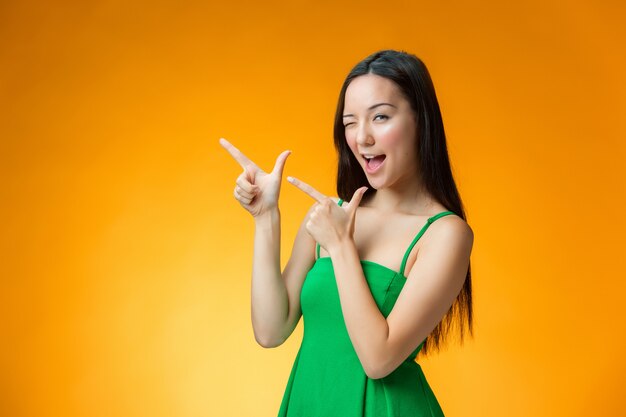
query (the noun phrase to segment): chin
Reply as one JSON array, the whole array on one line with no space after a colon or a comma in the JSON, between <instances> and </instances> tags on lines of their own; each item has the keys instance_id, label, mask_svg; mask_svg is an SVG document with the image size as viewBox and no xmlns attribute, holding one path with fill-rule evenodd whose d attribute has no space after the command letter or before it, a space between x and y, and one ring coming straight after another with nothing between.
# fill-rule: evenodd
<instances>
[{"instance_id":1,"label":"chin","mask_svg":"<svg viewBox=\"0 0 626 417\"><path fill-rule=\"evenodd\" d=\"M383 188L384 188L384 186L383 182L379 181L371 181L368 177L368 187L371 189L377 190Z\"/></svg>"}]
</instances>

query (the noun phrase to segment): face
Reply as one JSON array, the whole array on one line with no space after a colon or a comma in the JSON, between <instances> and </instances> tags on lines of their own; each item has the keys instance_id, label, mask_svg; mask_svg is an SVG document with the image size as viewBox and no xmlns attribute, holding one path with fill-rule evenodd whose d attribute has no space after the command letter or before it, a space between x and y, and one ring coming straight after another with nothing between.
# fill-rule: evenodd
<instances>
[{"instance_id":1,"label":"face","mask_svg":"<svg viewBox=\"0 0 626 417\"><path fill-rule=\"evenodd\" d=\"M408 181L414 181L416 176L416 163L417 129L414 112L396 84L387 78L372 74L366 74L356 78L347 86L343 115L343 121L347 143L366 174L371 186L377 190L386 187L399 186Z\"/></svg>"}]
</instances>

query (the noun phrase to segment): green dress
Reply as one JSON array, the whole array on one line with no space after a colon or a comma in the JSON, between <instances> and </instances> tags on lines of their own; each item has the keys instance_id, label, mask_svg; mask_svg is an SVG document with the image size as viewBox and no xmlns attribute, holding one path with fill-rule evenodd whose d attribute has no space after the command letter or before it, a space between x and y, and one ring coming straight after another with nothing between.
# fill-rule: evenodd
<instances>
[{"instance_id":1,"label":"green dress","mask_svg":"<svg viewBox=\"0 0 626 417\"><path fill-rule=\"evenodd\" d=\"M317 259L305 279L301 293L301 307L304 324L303 339L288 380L278 415L282 417L413 417L421 416L440 417L444 414L419 365L415 359L424 342L390 374L380 379L369 378L364 371L349 337L342 312L338 290L330 257L319 258L319 244L317 250ZM455 213L446 211L431 217L419 232L405 253L399 273L374 262L362 260L361 265L373 297L381 313L387 317L391 311L407 279L404 275L404 269L410 251L432 222L443 216Z\"/></svg>"}]
</instances>

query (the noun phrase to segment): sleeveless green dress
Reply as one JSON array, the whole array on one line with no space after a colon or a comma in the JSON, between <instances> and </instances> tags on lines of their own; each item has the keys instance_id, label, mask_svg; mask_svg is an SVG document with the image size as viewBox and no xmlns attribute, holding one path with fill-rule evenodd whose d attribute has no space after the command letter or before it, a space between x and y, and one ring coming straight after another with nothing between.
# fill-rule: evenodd
<instances>
[{"instance_id":1,"label":"sleeveless green dress","mask_svg":"<svg viewBox=\"0 0 626 417\"><path fill-rule=\"evenodd\" d=\"M421 416L436 417L445 416L420 366L415 359L423 345L423 341L397 369L385 377L378 379L369 378L364 371L349 337L342 313L339 294L330 257L319 258L319 243L316 262L306 276L301 293L301 307L304 324L303 339L288 380L278 415L282 417L413 417ZM446 211L429 218L405 253L399 273L374 262L362 260L361 265L375 302L383 315L388 317L406 281L404 270L410 251L421 236L432 223L440 217L455 213Z\"/></svg>"}]
</instances>

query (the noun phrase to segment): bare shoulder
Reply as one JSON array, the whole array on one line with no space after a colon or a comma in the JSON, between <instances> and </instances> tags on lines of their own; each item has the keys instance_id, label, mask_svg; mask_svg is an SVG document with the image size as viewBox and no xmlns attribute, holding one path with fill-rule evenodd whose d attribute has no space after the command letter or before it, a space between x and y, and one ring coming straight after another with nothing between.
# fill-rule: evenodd
<instances>
[{"instance_id":1,"label":"bare shoulder","mask_svg":"<svg viewBox=\"0 0 626 417\"><path fill-rule=\"evenodd\" d=\"M473 239L473 231L469 224L462 218L455 214L443 216L432 223L431 227L436 227L436 225L439 225L439 234L451 234L464 239Z\"/></svg>"},{"instance_id":2,"label":"bare shoulder","mask_svg":"<svg viewBox=\"0 0 626 417\"><path fill-rule=\"evenodd\" d=\"M423 250L427 247L438 247L443 249L448 248L455 248L462 251L464 250L469 254L473 245L474 237L474 233L470 225L462 218L456 214L441 217L434 221L430 226L429 237L423 243Z\"/></svg>"}]
</instances>

